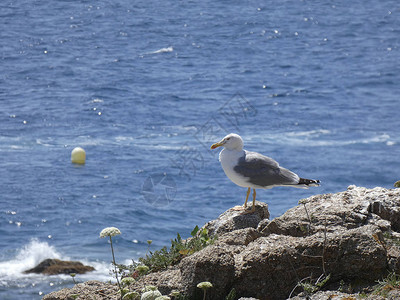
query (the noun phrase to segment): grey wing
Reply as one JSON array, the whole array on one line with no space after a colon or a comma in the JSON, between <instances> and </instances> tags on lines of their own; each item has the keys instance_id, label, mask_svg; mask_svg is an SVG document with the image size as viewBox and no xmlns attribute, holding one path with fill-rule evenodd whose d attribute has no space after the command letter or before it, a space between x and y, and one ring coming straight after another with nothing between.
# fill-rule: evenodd
<instances>
[{"instance_id":1,"label":"grey wing","mask_svg":"<svg viewBox=\"0 0 400 300\"><path fill-rule=\"evenodd\" d=\"M253 184L265 187L277 185L295 185L299 183L299 176L287 169L280 167L278 163L273 159L255 152L246 151L244 156L239 159L238 165L234 167L234 170L243 176L250 178L248 181Z\"/></svg>"}]
</instances>

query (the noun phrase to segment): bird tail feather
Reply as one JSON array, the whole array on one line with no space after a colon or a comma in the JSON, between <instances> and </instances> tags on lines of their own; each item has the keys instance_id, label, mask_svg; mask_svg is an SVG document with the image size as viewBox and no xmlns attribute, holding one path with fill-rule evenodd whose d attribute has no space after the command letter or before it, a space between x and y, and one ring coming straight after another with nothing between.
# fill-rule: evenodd
<instances>
[{"instance_id":1,"label":"bird tail feather","mask_svg":"<svg viewBox=\"0 0 400 300\"><path fill-rule=\"evenodd\" d=\"M320 186L320 180L314 180L310 179L300 178L299 181L298 185L304 185L308 187L311 186Z\"/></svg>"}]
</instances>

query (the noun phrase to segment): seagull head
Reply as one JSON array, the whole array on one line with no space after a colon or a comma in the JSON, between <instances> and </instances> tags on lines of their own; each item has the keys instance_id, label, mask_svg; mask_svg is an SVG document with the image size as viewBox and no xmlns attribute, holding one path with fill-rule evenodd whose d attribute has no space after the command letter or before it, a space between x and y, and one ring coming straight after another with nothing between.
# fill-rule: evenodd
<instances>
[{"instance_id":1,"label":"seagull head","mask_svg":"<svg viewBox=\"0 0 400 300\"><path fill-rule=\"evenodd\" d=\"M211 149L215 149L215 148L223 146L225 148L229 150L239 150L239 151L243 149L243 141L241 137L237 134L233 133L231 133L226 136L220 141L216 143L214 143L211 147Z\"/></svg>"}]
</instances>

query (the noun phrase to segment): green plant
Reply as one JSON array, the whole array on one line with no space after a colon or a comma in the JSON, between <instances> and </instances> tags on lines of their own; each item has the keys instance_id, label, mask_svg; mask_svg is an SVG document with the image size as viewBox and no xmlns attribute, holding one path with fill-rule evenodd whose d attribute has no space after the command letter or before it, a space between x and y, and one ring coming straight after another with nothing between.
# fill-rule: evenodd
<instances>
[{"instance_id":1,"label":"green plant","mask_svg":"<svg viewBox=\"0 0 400 300\"><path fill-rule=\"evenodd\" d=\"M197 283L197 287L203 290L203 300L207 299L206 298L206 292L208 289L213 287L211 282L206 281L204 282L202 282L198 284Z\"/></svg>"},{"instance_id":2,"label":"green plant","mask_svg":"<svg viewBox=\"0 0 400 300\"><path fill-rule=\"evenodd\" d=\"M364 299L368 297L368 296L369 295L364 292L360 292L358 295L359 299Z\"/></svg>"},{"instance_id":3,"label":"green plant","mask_svg":"<svg viewBox=\"0 0 400 300\"><path fill-rule=\"evenodd\" d=\"M123 288L125 287L121 288L120 292L121 296L121 299L123 299L123 296L130 292L129 288Z\"/></svg>"},{"instance_id":4,"label":"green plant","mask_svg":"<svg viewBox=\"0 0 400 300\"><path fill-rule=\"evenodd\" d=\"M143 289L142 287L142 292L145 293L143 292L153 291L157 291L158 289L156 286L152 285L146 285L146 287L145 285Z\"/></svg>"},{"instance_id":5,"label":"green plant","mask_svg":"<svg viewBox=\"0 0 400 300\"><path fill-rule=\"evenodd\" d=\"M112 237L118 235L122 234L121 233L119 229L115 227L106 227L108 228L104 228L100 233L100 238L103 238L108 236L110 240L110 245L112 254L112 258L113 258L112 262L114 266L114 271L118 286L121 292L121 300L122 298L122 290L121 285L118 278L117 264L116 264L113 246L112 241Z\"/></svg>"},{"instance_id":6,"label":"green plant","mask_svg":"<svg viewBox=\"0 0 400 300\"><path fill-rule=\"evenodd\" d=\"M77 273L70 273L69 275L71 276L74 283L75 285L76 283L75 278L76 274Z\"/></svg>"},{"instance_id":7,"label":"green plant","mask_svg":"<svg viewBox=\"0 0 400 300\"><path fill-rule=\"evenodd\" d=\"M347 291L345 289L345 283L343 279L341 281L340 279L338 291L343 292Z\"/></svg>"},{"instance_id":8,"label":"green plant","mask_svg":"<svg viewBox=\"0 0 400 300\"><path fill-rule=\"evenodd\" d=\"M388 293L392 290L400 290L400 275L398 275L394 272L393 272L387 275L387 277L380 281L378 281L378 284L374 287L374 291L373 294L378 295L385 297L387 297Z\"/></svg>"},{"instance_id":9,"label":"green plant","mask_svg":"<svg viewBox=\"0 0 400 300\"><path fill-rule=\"evenodd\" d=\"M391 245L400 246L400 240L399 238L394 236L391 232L388 231L383 233L383 238L384 236L385 242L386 242Z\"/></svg>"},{"instance_id":10,"label":"green plant","mask_svg":"<svg viewBox=\"0 0 400 300\"><path fill-rule=\"evenodd\" d=\"M122 299L125 300L133 300L140 299L140 294L136 292L129 292L125 294Z\"/></svg>"},{"instance_id":11,"label":"green plant","mask_svg":"<svg viewBox=\"0 0 400 300\"><path fill-rule=\"evenodd\" d=\"M125 287L127 287L134 283L135 281L135 279L131 277L124 277L126 278L122 278L121 281L121 285Z\"/></svg>"},{"instance_id":12,"label":"green plant","mask_svg":"<svg viewBox=\"0 0 400 300\"><path fill-rule=\"evenodd\" d=\"M182 294L177 290L172 290L170 294L168 295L174 300L190 300L187 296Z\"/></svg>"},{"instance_id":13,"label":"green plant","mask_svg":"<svg viewBox=\"0 0 400 300\"><path fill-rule=\"evenodd\" d=\"M142 300L154 300L159 297L163 295L157 290L150 290L152 291L148 291L142 294L141 299Z\"/></svg>"},{"instance_id":14,"label":"green plant","mask_svg":"<svg viewBox=\"0 0 400 300\"><path fill-rule=\"evenodd\" d=\"M137 265L135 269L139 274L140 275L142 276L147 274L149 270L149 267L145 265Z\"/></svg>"},{"instance_id":15,"label":"green plant","mask_svg":"<svg viewBox=\"0 0 400 300\"><path fill-rule=\"evenodd\" d=\"M177 290L172 290L170 294L170 296L175 297L179 297L181 295L179 291Z\"/></svg>"},{"instance_id":16,"label":"green plant","mask_svg":"<svg viewBox=\"0 0 400 300\"><path fill-rule=\"evenodd\" d=\"M314 282L309 278L306 279L308 280L301 281L296 285L299 286L303 289L304 293L308 296L313 294L320 290L320 289L324 287L329 280L330 278L330 274L323 279L322 275L316 282Z\"/></svg>"},{"instance_id":17,"label":"green plant","mask_svg":"<svg viewBox=\"0 0 400 300\"><path fill-rule=\"evenodd\" d=\"M191 231L191 237L185 240L181 238L180 234L178 233L176 238L171 241L171 248L164 247L153 252L149 251L149 253L144 257L139 258L139 263L135 262L130 266L119 265L119 267L128 270L132 273L138 265L148 266L150 272L159 271L165 269L169 266L178 264L181 260L181 259L194 253L213 243L216 239L216 237L210 237L207 229L201 229L197 226Z\"/></svg>"},{"instance_id":18,"label":"green plant","mask_svg":"<svg viewBox=\"0 0 400 300\"><path fill-rule=\"evenodd\" d=\"M236 300L236 292L235 288L232 288L228 295L226 296L225 300Z\"/></svg>"}]
</instances>

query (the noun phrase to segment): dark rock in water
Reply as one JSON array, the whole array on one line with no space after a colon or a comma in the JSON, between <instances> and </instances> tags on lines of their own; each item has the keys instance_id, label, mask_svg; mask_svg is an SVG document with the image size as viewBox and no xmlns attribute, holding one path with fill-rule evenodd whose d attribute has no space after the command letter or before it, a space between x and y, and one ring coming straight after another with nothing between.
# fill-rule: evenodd
<instances>
[{"instance_id":1,"label":"dark rock in water","mask_svg":"<svg viewBox=\"0 0 400 300\"><path fill-rule=\"evenodd\" d=\"M25 271L24 273L33 273L51 275L76 273L77 274L83 274L94 270L94 268L90 266L84 266L81 262L75 261L64 261L57 259L46 259L33 268Z\"/></svg>"}]
</instances>

